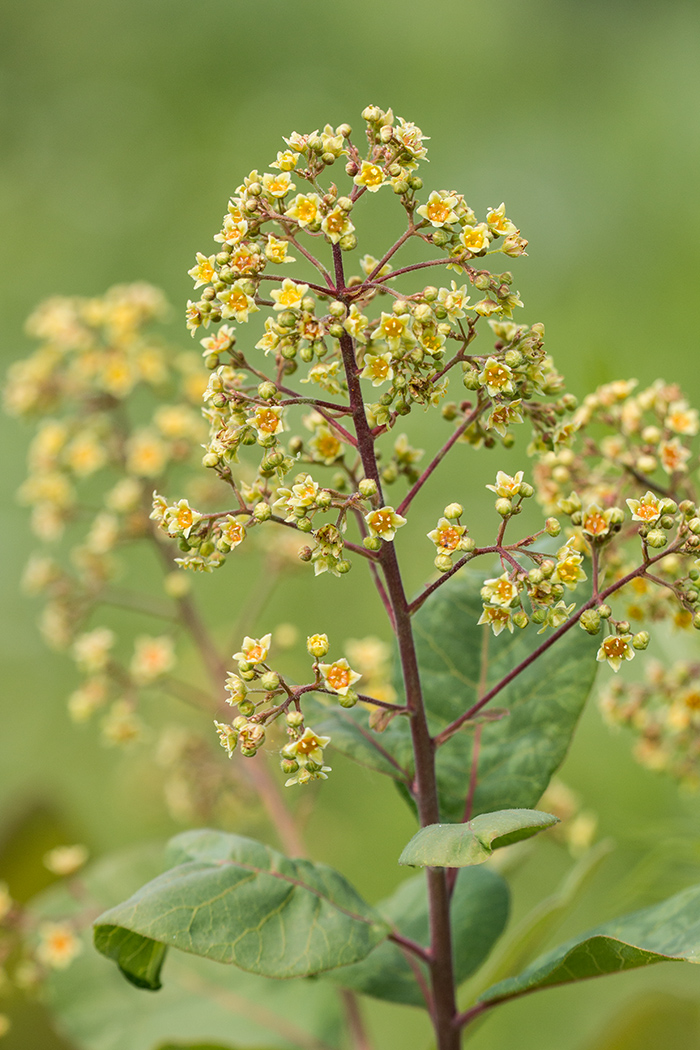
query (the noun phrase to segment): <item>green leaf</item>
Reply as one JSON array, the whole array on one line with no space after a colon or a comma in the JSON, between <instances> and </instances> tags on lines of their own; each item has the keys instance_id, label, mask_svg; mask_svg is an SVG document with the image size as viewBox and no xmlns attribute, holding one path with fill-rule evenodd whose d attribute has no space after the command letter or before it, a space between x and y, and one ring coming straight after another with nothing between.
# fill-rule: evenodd
<instances>
[{"instance_id":1,"label":"green leaf","mask_svg":"<svg viewBox=\"0 0 700 1050\"><path fill-rule=\"evenodd\" d=\"M337 1050L342 1026L340 1006L335 988L317 980L274 981L183 953L171 953L167 962L165 987L156 995L146 995L125 981L112 963L91 950L85 929L85 950L65 971L51 971L43 987L55 1024L77 1050L198 1050L200 1046L220 1050ZM69 916L80 926L81 916L111 905L162 869L162 850L148 847L117 854L90 866L81 876L84 895L79 904L62 883L31 904L34 917L59 919Z\"/></svg>"},{"instance_id":2,"label":"green leaf","mask_svg":"<svg viewBox=\"0 0 700 1050\"><path fill-rule=\"evenodd\" d=\"M559 822L557 817L537 810L521 809L509 809L480 815L466 822L457 824L435 824L424 827L412 838L404 849L398 861L399 865L445 867L456 868L482 864L491 856L494 850L527 838Z\"/></svg>"},{"instance_id":3,"label":"green leaf","mask_svg":"<svg viewBox=\"0 0 700 1050\"><path fill-rule=\"evenodd\" d=\"M575 626L498 694L494 702L510 711L508 716L481 725L477 783L472 805L472 815L514 807L534 808L566 753L578 719L596 674L596 640ZM530 629L494 636L488 627L477 625L482 609L480 590L484 578L463 569L426 602L413 619L419 666L431 732L437 735L535 650L546 638ZM367 711L360 705L350 712L318 706L319 730L332 736L332 745L362 764L394 777L404 797L409 798L405 785L414 776L408 719L394 718L382 734L374 733L367 726ZM437 769L441 821L455 823L462 820L471 770L475 726L464 726L437 751ZM400 692L400 675L397 670L395 684ZM388 756L402 769L392 768Z\"/></svg>"},{"instance_id":4,"label":"green leaf","mask_svg":"<svg viewBox=\"0 0 700 1050\"><path fill-rule=\"evenodd\" d=\"M505 880L495 872L484 868L471 868L460 872L456 881L451 903L451 914L455 975L458 984L465 980L481 966L506 925L509 909L509 893ZM361 962L330 973L327 978L335 983L376 998L393 1002L424 1007L425 1003L418 981L402 950L393 942L385 941L377 947ZM403 882L391 896L376 907L402 935L427 948L430 940L427 889L425 875L418 875ZM417 962L419 969L428 981L427 968Z\"/></svg>"},{"instance_id":5,"label":"green leaf","mask_svg":"<svg viewBox=\"0 0 700 1050\"><path fill-rule=\"evenodd\" d=\"M700 886L692 887L657 905L604 924L569 941L541 957L518 976L501 981L485 992L480 1001L495 1002L513 998L535 990L635 968L662 961L679 961L700 962Z\"/></svg>"},{"instance_id":6,"label":"green leaf","mask_svg":"<svg viewBox=\"0 0 700 1050\"><path fill-rule=\"evenodd\" d=\"M159 988L158 977L143 963L151 960L156 950L146 943L136 952L135 934L145 942L156 942L268 977L286 978L308 976L358 961L387 936L388 927L340 874L324 865L288 858L261 843L236 835L204 830L187 832L173 840L171 856L176 866L142 887L131 899L102 914L95 924L95 947L116 961L129 980L141 987Z\"/></svg>"}]
</instances>

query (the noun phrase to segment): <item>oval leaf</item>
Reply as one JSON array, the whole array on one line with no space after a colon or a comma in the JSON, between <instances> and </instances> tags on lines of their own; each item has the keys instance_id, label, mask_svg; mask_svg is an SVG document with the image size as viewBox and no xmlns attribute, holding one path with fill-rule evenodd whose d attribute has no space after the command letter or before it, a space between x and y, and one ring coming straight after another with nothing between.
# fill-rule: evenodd
<instances>
[{"instance_id":1,"label":"oval leaf","mask_svg":"<svg viewBox=\"0 0 700 1050\"><path fill-rule=\"evenodd\" d=\"M497 1002L516 997L535 990L635 968L663 961L679 961L700 962L700 885L688 889L657 905L604 924L567 942L538 959L517 977L508 978L491 987L479 1000L485 1002Z\"/></svg>"},{"instance_id":2,"label":"oval leaf","mask_svg":"<svg viewBox=\"0 0 700 1050\"><path fill-rule=\"evenodd\" d=\"M466 822L455 824L435 824L424 827L410 840L399 858L399 864L420 867L428 866L457 868L481 864L488 860L494 850L532 836L560 822L557 817L537 810L519 809L508 809L480 815Z\"/></svg>"},{"instance_id":3,"label":"oval leaf","mask_svg":"<svg viewBox=\"0 0 700 1050\"><path fill-rule=\"evenodd\" d=\"M340 874L324 865L290 859L263 844L241 836L204 830L185 833L174 840L174 855L184 860L140 889L132 898L103 914L95 924L95 947L116 961L130 981L144 987L159 988L157 973L142 964L153 957L152 942L239 967L262 976L282 978L308 976L358 961L387 936L388 927ZM150 943L138 947L134 935Z\"/></svg>"},{"instance_id":4,"label":"oval leaf","mask_svg":"<svg viewBox=\"0 0 700 1050\"><path fill-rule=\"evenodd\" d=\"M455 977L457 985L462 983L482 965L505 927L509 911L509 894L506 882L500 875L487 869L472 868L459 872L451 900L451 920ZM342 986L382 1000L423 1007L425 1001L414 971L399 947L393 942L385 941L371 952L363 961L330 973L328 979ZM427 948L430 942L427 885L424 875L418 875L403 882L391 896L376 907L400 933ZM428 970L419 963L413 964L420 966L429 985Z\"/></svg>"}]
</instances>

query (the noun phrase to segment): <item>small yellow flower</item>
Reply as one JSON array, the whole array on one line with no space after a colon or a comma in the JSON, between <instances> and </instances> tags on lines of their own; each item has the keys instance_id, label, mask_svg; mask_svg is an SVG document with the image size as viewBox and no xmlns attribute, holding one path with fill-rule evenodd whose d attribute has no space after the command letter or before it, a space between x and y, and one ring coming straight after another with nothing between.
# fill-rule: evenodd
<instances>
[{"instance_id":1,"label":"small yellow flower","mask_svg":"<svg viewBox=\"0 0 700 1050\"><path fill-rule=\"evenodd\" d=\"M677 437L667 441L661 442L658 449L659 458L664 471L669 474L676 472L684 472L687 470L686 463L691 454L689 449L685 448Z\"/></svg>"},{"instance_id":2,"label":"small yellow flower","mask_svg":"<svg viewBox=\"0 0 700 1050\"><path fill-rule=\"evenodd\" d=\"M700 427L697 410L689 408L686 401L681 400L672 402L669 406L664 425L677 434L692 436L696 435Z\"/></svg>"},{"instance_id":3,"label":"small yellow flower","mask_svg":"<svg viewBox=\"0 0 700 1050\"><path fill-rule=\"evenodd\" d=\"M368 322L368 318L362 314L356 304L352 304L347 317L343 322L343 327L354 338L365 342L365 332Z\"/></svg>"},{"instance_id":4,"label":"small yellow flower","mask_svg":"<svg viewBox=\"0 0 700 1050\"><path fill-rule=\"evenodd\" d=\"M598 651L596 659L600 662L606 661L613 671L617 673L622 665L623 660L628 661L634 658L635 654L635 650L630 643L632 638L631 634L623 635L612 635L604 639Z\"/></svg>"},{"instance_id":5,"label":"small yellow flower","mask_svg":"<svg viewBox=\"0 0 700 1050\"><path fill-rule=\"evenodd\" d=\"M250 425L256 430L259 438L263 438L281 433L285 430L283 419L283 409L279 407L263 406L258 406L255 410L253 415L249 420Z\"/></svg>"},{"instance_id":6,"label":"small yellow flower","mask_svg":"<svg viewBox=\"0 0 700 1050\"><path fill-rule=\"evenodd\" d=\"M292 263L297 260L288 254L289 243L285 240L279 239L268 233L267 242L265 248L265 256L272 262L280 264Z\"/></svg>"},{"instance_id":7,"label":"small yellow flower","mask_svg":"<svg viewBox=\"0 0 700 1050\"><path fill-rule=\"evenodd\" d=\"M298 158L298 154L291 150L279 151L275 162L272 162L270 166L282 171L291 171L295 168Z\"/></svg>"},{"instance_id":8,"label":"small yellow flower","mask_svg":"<svg viewBox=\"0 0 700 1050\"><path fill-rule=\"evenodd\" d=\"M323 750L329 743L331 739L329 736L320 736L307 726L302 736L297 740L286 745L283 749L283 756L296 759L300 764L313 763L320 766L323 762Z\"/></svg>"},{"instance_id":9,"label":"small yellow flower","mask_svg":"<svg viewBox=\"0 0 700 1050\"><path fill-rule=\"evenodd\" d=\"M83 950L83 945L76 935L72 927L66 922L45 922L40 925L39 930L40 941L36 951L36 957L43 964L54 969L66 969Z\"/></svg>"},{"instance_id":10,"label":"small yellow flower","mask_svg":"<svg viewBox=\"0 0 700 1050\"><path fill-rule=\"evenodd\" d=\"M457 214L454 209L458 201L457 195L453 193L439 193L434 189L428 198L428 203L421 206L415 210L423 219L427 219L430 224L438 228L443 227L445 223L457 221Z\"/></svg>"},{"instance_id":11,"label":"small yellow flower","mask_svg":"<svg viewBox=\"0 0 700 1050\"><path fill-rule=\"evenodd\" d=\"M354 177L354 184L365 187L371 192L376 192L385 182L385 176L382 167L363 159L360 171Z\"/></svg>"},{"instance_id":12,"label":"small yellow flower","mask_svg":"<svg viewBox=\"0 0 700 1050\"><path fill-rule=\"evenodd\" d=\"M393 363L393 359L391 351L383 354L375 355L367 353L364 359L364 368L360 374L360 378L371 379L373 387L377 387L385 382L390 381L394 378Z\"/></svg>"},{"instance_id":13,"label":"small yellow flower","mask_svg":"<svg viewBox=\"0 0 700 1050\"><path fill-rule=\"evenodd\" d=\"M557 553L557 564L555 572L552 577L552 581L564 584L570 590L575 590L578 583L587 580L587 576L581 567L583 556L573 548L574 539L572 537Z\"/></svg>"},{"instance_id":14,"label":"small yellow flower","mask_svg":"<svg viewBox=\"0 0 700 1050\"><path fill-rule=\"evenodd\" d=\"M318 659L326 655L329 650L329 642L326 634L315 634L307 638L307 649L308 653Z\"/></svg>"},{"instance_id":15,"label":"small yellow flower","mask_svg":"<svg viewBox=\"0 0 700 1050\"><path fill-rule=\"evenodd\" d=\"M227 751L229 758L232 758L235 751L238 738L238 732L230 725L225 723L221 723L215 720L214 722L221 746Z\"/></svg>"},{"instance_id":16,"label":"small yellow flower","mask_svg":"<svg viewBox=\"0 0 700 1050\"><path fill-rule=\"evenodd\" d=\"M215 259L214 255L207 257L198 251L196 254L197 263L187 272L195 281L195 288L210 283L216 274Z\"/></svg>"},{"instance_id":17,"label":"small yellow flower","mask_svg":"<svg viewBox=\"0 0 700 1050\"><path fill-rule=\"evenodd\" d=\"M135 640L135 650L130 666L130 672L135 681L142 685L148 684L170 671L175 665L175 657L174 642L172 638L166 635L157 637L141 636Z\"/></svg>"},{"instance_id":18,"label":"small yellow flower","mask_svg":"<svg viewBox=\"0 0 700 1050\"><path fill-rule=\"evenodd\" d=\"M488 209L486 219L490 230L496 235L511 235L519 232L515 226L505 215L505 203L502 203L498 208L492 208Z\"/></svg>"},{"instance_id":19,"label":"small yellow flower","mask_svg":"<svg viewBox=\"0 0 700 1050\"><path fill-rule=\"evenodd\" d=\"M419 127L412 122L403 119L399 117L397 126L394 129L394 137L412 157L415 160L423 159L427 154L427 148L422 145L423 141L429 140L428 137L424 135Z\"/></svg>"},{"instance_id":20,"label":"small yellow flower","mask_svg":"<svg viewBox=\"0 0 700 1050\"><path fill-rule=\"evenodd\" d=\"M345 697L352 685L363 676L352 669L344 657L330 664L319 664L319 668L326 686L331 691Z\"/></svg>"},{"instance_id":21,"label":"small yellow flower","mask_svg":"<svg viewBox=\"0 0 700 1050\"><path fill-rule=\"evenodd\" d=\"M337 244L342 237L353 232L356 229L350 220L346 211L339 207L334 207L324 218L321 224L321 229L333 244Z\"/></svg>"},{"instance_id":22,"label":"small yellow flower","mask_svg":"<svg viewBox=\"0 0 700 1050\"><path fill-rule=\"evenodd\" d=\"M609 535L612 512L610 509L604 510L596 504L591 504L583 514L582 525L582 529L585 534L595 539L601 539Z\"/></svg>"},{"instance_id":23,"label":"small yellow flower","mask_svg":"<svg viewBox=\"0 0 700 1050\"><path fill-rule=\"evenodd\" d=\"M256 639L245 636L243 640L241 651L237 653L233 654L233 658L239 662L245 662L253 664L263 663L266 659L270 648L272 637L271 632L259 639Z\"/></svg>"},{"instance_id":24,"label":"small yellow flower","mask_svg":"<svg viewBox=\"0 0 700 1050\"><path fill-rule=\"evenodd\" d=\"M291 181L291 176L288 171L281 171L278 175L267 173L263 175L262 184L264 191L275 198L281 198L295 189L295 185Z\"/></svg>"},{"instance_id":25,"label":"small yellow flower","mask_svg":"<svg viewBox=\"0 0 700 1050\"><path fill-rule=\"evenodd\" d=\"M319 427L311 441L309 441L309 447L314 451L314 459L327 465L330 465L336 461L343 452L343 444L333 432L327 427Z\"/></svg>"},{"instance_id":26,"label":"small yellow flower","mask_svg":"<svg viewBox=\"0 0 700 1050\"><path fill-rule=\"evenodd\" d=\"M228 514L220 526L221 530L221 535L228 545L233 549L243 542L246 536L246 528L234 517Z\"/></svg>"},{"instance_id":27,"label":"small yellow flower","mask_svg":"<svg viewBox=\"0 0 700 1050\"><path fill-rule=\"evenodd\" d=\"M513 634L513 625L511 612L508 608L492 606L484 607L483 613L477 623L481 625L487 624L491 627L495 636L497 636L506 628Z\"/></svg>"},{"instance_id":28,"label":"small yellow flower","mask_svg":"<svg viewBox=\"0 0 700 1050\"><path fill-rule=\"evenodd\" d=\"M235 281L232 286L219 294L219 298L222 304L222 316L226 318L233 318L240 323L244 323L248 321L250 313L258 312L259 308L252 297L246 293L241 281Z\"/></svg>"},{"instance_id":29,"label":"small yellow flower","mask_svg":"<svg viewBox=\"0 0 700 1050\"><path fill-rule=\"evenodd\" d=\"M502 471L498 471L495 485L486 485L485 487L493 492L501 498L506 498L511 499L517 496L520 491L520 487L524 477L524 471L519 471L513 476L508 475Z\"/></svg>"},{"instance_id":30,"label":"small yellow flower","mask_svg":"<svg viewBox=\"0 0 700 1050\"><path fill-rule=\"evenodd\" d=\"M162 474L169 459L169 447L155 431L149 428L142 428L134 433L129 439L126 446L127 456L126 468L128 472L139 477L155 478Z\"/></svg>"},{"instance_id":31,"label":"small yellow flower","mask_svg":"<svg viewBox=\"0 0 700 1050\"><path fill-rule=\"evenodd\" d=\"M488 394L492 397L505 393L510 393L514 392L513 373L508 365L493 358L489 357L478 377L481 383L486 386Z\"/></svg>"},{"instance_id":32,"label":"small yellow flower","mask_svg":"<svg viewBox=\"0 0 700 1050\"><path fill-rule=\"evenodd\" d=\"M165 519L168 533L172 536L180 535L188 539L192 529L202 520L203 515L190 506L188 500L183 498L175 505L167 508Z\"/></svg>"},{"instance_id":33,"label":"small yellow flower","mask_svg":"<svg viewBox=\"0 0 700 1050\"><path fill-rule=\"evenodd\" d=\"M489 230L487 225L482 223L475 226L467 225L463 227L460 236L460 241L466 250L474 256L488 249L490 243Z\"/></svg>"},{"instance_id":34,"label":"small yellow flower","mask_svg":"<svg viewBox=\"0 0 700 1050\"><path fill-rule=\"evenodd\" d=\"M68 876L73 874L83 867L87 861L89 854L87 847L81 844L67 846L59 846L47 852L43 858L44 866L54 874L61 876Z\"/></svg>"},{"instance_id":35,"label":"small yellow flower","mask_svg":"<svg viewBox=\"0 0 700 1050\"><path fill-rule=\"evenodd\" d=\"M453 521L444 517L439 519L437 528L427 534L437 548L437 553L450 555L456 551L468 549L464 540L464 536L467 530L465 526L458 525Z\"/></svg>"},{"instance_id":36,"label":"small yellow flower","mask_svg":"<svg viewBox=\"0 0 700 1050\"><path fill-rule=\"evenodd\" d=\"M632 520L648 523L653 523L657 521L661 515L660 501L654 493L648 490L639 500L627 498L626 502L632 514Z\"/></svg>"},{"instance_id":37,"label":"small yellow flower","mask_svg":"<svg viewBox=\"0 0 700 1050\"><path fill-rule=\"evenodd\" d=\"M285 217L293 219L303 228L311 224L317 223L319 219L321 203L321 199L318 194L312 193L310 194L298 194L289 204L285 212Z\"/></svg>"},{"instance_id":38,"label":"small yellow flower","mask_svg":"<svg viewBox=\"0 0 700 1050\"><path fill-rule=\"evenodd\" d=\"M507 573L503 573L500 577L486 580L481 589L482 600L490 605L498 606L504 608L510 607L517 597L519 593L519 588L516 582L510 579Z\"/></svg>"},{"instance_id":39,"label":"small yellow flower","mask_svg":"<svg viewBox=\"0 0 700 1050\"><path fill-rule=\"evenodd\" d=\"M271 290L271 296L275 304L273 310L280 311L290 309L299 309L302 301L308 290L308 284L299 284L287 278L283 282L281 288Z\"/></svg>"},{"instance_id":40,"label":"small yellow flower","mask_svg":"<svg viewBox=\"0 0 700 1050\"><path fill-rule=\"evenodd\" d=\"M370 530L371 536L378 536L388 542L393 540L395 535L396 531L406 523L406 519L395 512L394 508L390 506L386 506L373 511L365 515L365 520Z\"/></svg>"},{"instance_id":41,"label":"small yellow flower","mask_svg":"<svg viewBox=\"0 0 700 1050\"><path fill-rule=\"evenodd\" d=\"M496 405L492 410L484 424L484 430L494 429L501 437L505 437L510 424L523 423L523 417L520 411L520 407L522 404L522 399L517 399L507 404Z\"/></svg>"},{"instance_id":42,"label":"small yellow flower","mask_svg":"<svg viewBox=\"0 0 700 1050\"><path fill-rule=\"evenodd\" d=\"M467 289L466 284L458 287L453 279L451 282L451 290L444 288L439 289L437 302L442 305L451 321L463 318L465 315L465 310L470 298L466 293Z\"/></svg>"},{"instance_id":43,"label":"small yellow flower","mask_svg":"<svg viewBox=\"0 0 700 1050\"><path fill-rule=\"evenodd\" d=\"M384 338L391 350L399 350L402 340L414 341L409 326L413 318L409 313L399 314L389 314L382 311L380 322L375 335Z\"/></svg>"},{"instance_id":44,"label":"small yellow flower","mask_svg":"<svg viewBox=\"0 0 700 1050\"><path fill-rule=\"evenodd\" d=\"M248 231L248 224L246 220L229 214L224 217L221 233L215 235L213 239L218 242L223 244L236 245L243 241ZM188 272L192 275L192 270Z\"/></svg>"}]
</instances>

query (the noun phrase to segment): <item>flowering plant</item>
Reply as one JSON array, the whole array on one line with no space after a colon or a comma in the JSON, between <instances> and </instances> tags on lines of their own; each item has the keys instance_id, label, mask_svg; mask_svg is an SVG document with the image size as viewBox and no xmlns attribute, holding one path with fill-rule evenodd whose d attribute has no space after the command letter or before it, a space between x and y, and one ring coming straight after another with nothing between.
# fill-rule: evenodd
<instances>
[{"instance_id":1,"label":"flowering plant","mask_svg":"<svg viewBox=\"0 0 700 1050\"><path fill-rule=\"evenodd\" d=\"M609 383L578 404L544 349L544 326L514 319L522 305L510 272L494 273L487 265L524 256L527 243L501 203L478 218L457 190L421 191L426 136L415 125L371 105L363 112L367 146L360 148L347 124L289 137L266 173L250 172L232 196L211 256L198 252L191 272L199 297L187 305L187 324L204 354L178 353L149 333L166 304L150 286L119 287L100 299L51 299L28 323L43 346L10 372L6 406L17 415L43 417L29 453L30 473L19 494L32 508L33 529L44 544L77 540L69 557L35 555L26 572L27 589L48 596L41 627L49 644L69 650L85 680L68 702L76 722L100 713L104 740L122 746L153 735L143 711L155 689L209 712L214 730L161 725L157 752L171 810L189 824L227 820L241 800L260 799L284 853L244 835L193 829L173 839L165 870L115 868L136 892L120 904L100 867L87 874L70 910L57 896L27 921L0 895L0 914L10 930L25 932L32 976L87 965L78 932L96 913L95 944L137 988L159 989L166 950L176 949L173 976L179 1023L156 996L134 1045L148 1050L174 1038L207 1039L221 1046L338 1046L340 1003L353 1048L367 1047L358 995L426 1009L440 1050L456 1050L475 1019L504 1002L546 987L668 959L697 959L700 887L576 937L538 959L542 930L505 932L509 892L493 853L556 826L561 816L581 873L601 857L593 822L551 778L564 757L599 664L613 674L650 644L644 624L669 617L680 626L700 626L700 515L693 483L698 416L677 388L660 382L637 393L634 381ZM268 587L295 559L318 576L344 577L355 565L365 567L394 637L393 650L374 638L340 646L321 631L306 638L307 681L298 682L284 670L282 654L300 647L294 625L278 625L253 638L255 611L244 607L230 663L196 604L189 573L212 573L250 549L262 551ZM333 748L394 781L419 822L398 863L424 869L374 907L339 873L311 860L283 794L329 778ZM478 544L464 480L423 541L429 582L412 599L405 592L400 556L414 501L447 457L468 449L511 447L527 422L532 472L496 473L492 538ZM602 695L605 714L638 730L640 760L696 782L700 719L692 667L671 674L655 664L646 687L613 684ZM359 258L355 223L368 194L393 198L405 228L385 251ZM438 410L451 432L427 463L397 426L416 409ZM150 548L165 573L159 597L122 584L119 553ZM112 605L166 622L165 633L123 635L92 617ZM89 982L70 987L72 1037L83 1047L98 1045L83 1023ZM540 527L519 535L515 520L533 497L540 504ZM211 684L187 673L186 639L195 647ZM220 1004L234 992L238 1031ZM328 174L339 165L347 181L342 192ZM201 959L238 967L214 973ZM399 265L398 254L410 247L417 260ZM161 402L144 422L148 397ZM73 878L82 855L60 873ZM209 747L218 740L232 764ZM274 751L280 772L265 762Z\"/></svg>"}]
</instances>

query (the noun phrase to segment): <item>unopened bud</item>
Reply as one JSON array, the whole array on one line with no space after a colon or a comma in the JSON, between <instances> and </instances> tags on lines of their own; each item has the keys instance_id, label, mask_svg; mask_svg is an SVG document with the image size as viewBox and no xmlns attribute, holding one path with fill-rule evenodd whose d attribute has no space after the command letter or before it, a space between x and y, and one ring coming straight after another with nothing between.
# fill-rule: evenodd
<instances>
[{"instance_id":1,"label":"unopened bud","mask_svg":"<svg viewBox=\"0 0 700 1050\"><path fill-rule=\"evenodd\" d=\"M461 504L454 502L456 503L451 503L444 508L444 516L451 520L456 520L465 512Z\"/></svg>"},{"instance_id":2,"label":"unopened bud","mask_svg":"<svg viewBox=\"0 0 700 1050\"><path fill-rule=\"evenodd\" d=\"M498 514L505 518L507 518L511 516L513 512L512 504L510 500L505 498L498 498L495 502L495 508Z\"/></svg>"},{"instance_id":3,"label":"unopened bud","mask_svg":"<svg viewBox=\"0 0 700 1050\"><path fill-rule=\"evenodd\" d=\"M561 531L561 524L556 518L552 517L545 520L545 530L549 536L555 537L559 535Z\"/></svg>"},{"instance_id":4,"label":"unopened bud","mask_svg":"<svg viewBox=\"0 0 700 1050\"><path fill-rule=\"evenodd\" d=\"M255 710L255 704L251 701L246 699L238 702L237 708L241 716L243 716L247 718L254 714Z\"/></svg>"},{"instance_id":5,"label":"unopened bud","mask_svg":"<svg viewBox=\"0 0 700 1050\"><path fill-rule=\"evenodd\" d=\"M269 691L276 689L279 685L280 681L279 676L276 672L270 671L262 675L260 679L260 684L264 690Z\"/></svg>"},{"instance_id":6,"label":"unopened bud","mask_svg":"<svg viewBox=\"0 0 700 1050\"><path fill-rule=\"evenodd\" d=\"M285 718L287 725L292 728L300 728L304 722L304 716L302 712L293 708L292 710L287 711Z\"/></svg>"},{"instance_id":7,"label":"unopened bud","mask_svg":"<svg viewBox=\"0 0 700 1050\"><path fill-rule=\"evenodd\" d=\"M318 659L326 655L330 648L328 638L325 634L318 634L307 637L307 649L308 653Z\"/></svg>"},{"instance_id":8,"label":"unopened bud","mask_svg":"<svg viewBox=\"0 0 700 1050\"><path fill-rule=\"evenodd\" d=\"M370 498L376 495L378 490L377 485L375 480L370 478L364 478L359 482L358 491L363 498Z\"/></svg>"},{"instance_id":9,"label":"unopened bud","mask_svg":"<svg viewBox=\"0 0 700 1050\"><path fill-rule=\"evenodd\" d=\"M442 573L450 571L452 567L452 561L449 555L444 554L435 556L434 563L435 567Z\"/></svg>"},{"instance_id":10,"label":"unopened bud","mask_svg":"<svg viewBox=\"0 0 700 1050\"><path fill-rule=\"evenodd\" d=\"M518 628L523 629L527 626L529 622L529 618L527 614L522 609L514 614L512 618L513 622Z\"/></svg>"},{"instance_id":11,"label":"unopened bud","mask_svg":"<svg viewBox=\"0 0 700 1050\"><path fill-rule=\"evenodd\" d=\"M632 639L632 645L635 650L644 650L649 646L650 637L649 633L645 631L642 631L635 634Z\"/></svg>"},{"instance_id":12,"label":"unopened bud","mask_svg":"<svg viewBox=\"0 0 700 1050\"><path fill-rule=\"evenodd\" d=\"M651 529L647 535L646 540L647 545L653 548L663 548L667 543L667 538L664 532L660 529Z\"/></svg>"},{"instance_id":13,"label":"unopened bud","mask_svg":"<svg viewBox=\"0 0 700 1050\"><path fill-rule=\"evenodd\" d=\"M341 707L346 708L352 708L357 704L358 700L357 694L351 690L348 690L347 694L339 696L339 702Z\"/></svg>"},{"instance_id":14,"label":"unopened bud","mask_svg":"<svg viewBox=\"0 0 700 1050\"><path fill-rule=\"evenodd\" d=\"M610 606L606 604L601 604L598 609L599 616L603 619L609 619L612 614L612 610Z\"/></svg>"},{"instance_id":15,"label":"unopened bud","mask_svg":"<svg viewBox=\"0 0 700 1050\"><path fill-rule=\"evenodd\" d=\"M272 512L268 503L260 502L253 508L253 517L259 522L263 522L268 520L271 518Z\"/></svg>"},{"instance_id":16,"label":"unopened bud","mask_svg":"<svg viewBox=\"0 0 700 1050\"><path fill-rule=\"evenodd\" d=\"M601 624L601 620L600 611L595 609L588 609L583 612L579 621L581 628L585 630L588 634L594 635L599 633Z\"/></svg>"}]
</instances>

